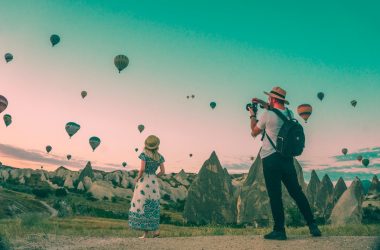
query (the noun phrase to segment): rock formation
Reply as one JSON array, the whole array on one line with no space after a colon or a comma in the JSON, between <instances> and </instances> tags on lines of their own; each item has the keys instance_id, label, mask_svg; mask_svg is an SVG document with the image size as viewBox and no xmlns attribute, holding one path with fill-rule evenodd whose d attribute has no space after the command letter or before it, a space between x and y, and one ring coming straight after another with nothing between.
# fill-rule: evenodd
<instances>
[{"instance_id":1,"label":"rock formation","mask_svg":"<svg viewBox=\"0 0 380 250\"><path fill-rule=\"evenodd\" d=\"M331 224L336 225L356 224L360 224L362 219L362 212L363 192L363 188L360 180L357 177L352 183L350 187L344 192L333 209L330 219Z\"/></svg>"},{"instance_id":2,"label":"rock formation","mask_svg":"<svg viewBox=\"0 0 380 250\"><path fill-rule=\"evenodd\" d=\"M316 170L312 170L310 180L306 190L306 195L310 205L315 211L316 207L316 197L319 191L319 190L321 183L315 171Z\"/></svg>"},{"instance_id":3,"label":"rock formation","mask_svg":"<svg viewBox=\"0 0 380 250\"><path fill-rule=\"evenodd\" d=\"M88 161L85 167L81 172L79 176L79 181L83 181L84 177L88 177L92 180L94 179L94 175L93 170L91 166L91 162L89 161Z\"/></svg>"},{"instance_id":4,"label":"rock formation","mask_svg":"<svg viewBox=\"0 0 380 250\"><path fill-rule=\"evenodd\" d=\"M342 177L340 177L335 186L334 191L334 203L335 205L343 193L347 190L347 187Z\"/></svg>"},{"instance_id":5,"label":"rock formation","mask_svg":"<svg viewBox=\"0 0 380 250\"><path fill-rule=\"evenodd\" d=\"M380 183L376 175L373 176L375 177L373 177L371 185L368 192L368 196L380 196Z\"/></svg>"},{"instance_id":6,"label":"rock formation","mask_svg":"<svg viewBox=\"0 0 380 250\"><path fill-rule=\"evenodd\" d=\"M188 191L188 194L183 214L185 219L189 222L198 224L215 223L217 224L236 223L236 201L233 196L234 191L232 186L231 179L226 176L225 172L220 163L214 150L208 160L203 165L198 174L198 175L191 185Z\"/></svg>"},{"instance_id":7,"label":"rock formation","mask_svg":"<svg viewBox=\"0 0 380 250\"><path fill-rule=\"evenodd\" d=\"M315 201L315 205L317 209L317 213L316 216L323 218L326 220L330 217L334 204L334 189L333 184L330 179L328 175L326 174L323 178Z\"/></svg>"}]
</instances>

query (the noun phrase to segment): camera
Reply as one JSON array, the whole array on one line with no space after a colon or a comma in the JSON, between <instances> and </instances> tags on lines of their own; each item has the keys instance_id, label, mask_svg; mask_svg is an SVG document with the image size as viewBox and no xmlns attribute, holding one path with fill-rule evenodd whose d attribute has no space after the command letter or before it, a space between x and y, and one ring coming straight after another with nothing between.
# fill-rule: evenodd
<instances>
[{"instance_id":1,"label":"camera","mask_svg":"<svg viewBox=\"0 0 380 250\"><path fill-rule=\"evenodd\" d=\"M249 102L246 106L246 109L248 112L250 107L256 115L257 114L258 108L258 103L254 102L250 103Z\"/></svg>"}]
</instances>

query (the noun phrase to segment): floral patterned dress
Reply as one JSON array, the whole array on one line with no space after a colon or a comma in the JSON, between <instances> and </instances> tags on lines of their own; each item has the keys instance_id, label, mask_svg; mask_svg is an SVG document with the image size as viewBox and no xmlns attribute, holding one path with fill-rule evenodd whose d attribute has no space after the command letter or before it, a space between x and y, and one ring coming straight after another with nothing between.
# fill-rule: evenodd
<instances>
[{"instance_id":1,"label":"floral patterned dress","mask_svg":"<svg viewBox=\"0 0 380 250\"><path fill-rule=\"evenodd\" d=\"M145 170L142 176L136 185L131 203L129 214L129 218L128 223L131 228L139 230L150 231L155 231L159 228L160 216L160 201L159 186L156 174L156 172L161 163L165 161L161 154L159 161L156 161L147 156L145 153L141 153L139 157L141 160L146 161Z\"/></svg>"}]
</instances>

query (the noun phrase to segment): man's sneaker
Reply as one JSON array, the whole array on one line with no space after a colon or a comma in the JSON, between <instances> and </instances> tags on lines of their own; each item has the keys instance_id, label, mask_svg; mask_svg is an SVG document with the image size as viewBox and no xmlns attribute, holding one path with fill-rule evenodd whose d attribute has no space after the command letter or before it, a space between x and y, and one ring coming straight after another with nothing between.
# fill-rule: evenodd
<instances>
[{"instance_id":1,"label":"man's sneaker","mask_svg":"<svg viewBox=\"0 0 380 250\"><path fill-rule=\"evenodd\" d=\"M320 230L319 229L316 223L313 223L309 225L310 234L314 237L320 237L322 235Z\"/></svg>"},{"instance_id":2,"label":"man's sneaker","mask_svg":"<svg viewBox=\"0 0 380 250\"><path fill-rule=\"evenodd\" d=\"M264 235L265 240L266 239L273 240L286 240L287 238L285 231L272 231L271 233Z\"/></svg>"}]
</instances>

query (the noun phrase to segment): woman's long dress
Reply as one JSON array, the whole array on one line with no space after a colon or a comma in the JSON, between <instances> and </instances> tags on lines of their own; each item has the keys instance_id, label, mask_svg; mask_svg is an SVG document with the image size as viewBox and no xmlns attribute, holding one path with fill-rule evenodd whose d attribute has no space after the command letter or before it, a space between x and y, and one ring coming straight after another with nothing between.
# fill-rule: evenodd
<instances>
[{"instance_id":1,"label":"woman's long dress","mask_svg":"<svg viewBox=\"0 0 380 250\"><path fill-rule=\"evenodd\" d=\"M141 153L139 157L141 160L146 161L145 170L142 176L136 185L131 203L129 214L129 226L134 229L148 231L154 231L159 228L160 214L160 201L159 186L156 174L156 172L160 164L164 162L164 159L161 155L159 161L156 161L147 156L145 153Z\"/></svg>"}]
</instances>

